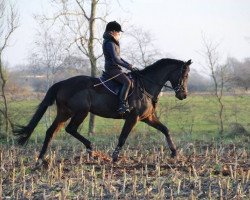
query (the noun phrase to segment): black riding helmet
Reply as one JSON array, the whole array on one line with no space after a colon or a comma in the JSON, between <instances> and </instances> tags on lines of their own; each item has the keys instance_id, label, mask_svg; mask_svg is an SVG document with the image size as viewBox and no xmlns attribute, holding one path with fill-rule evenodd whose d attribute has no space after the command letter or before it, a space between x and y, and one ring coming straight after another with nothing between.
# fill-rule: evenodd
<instances>
[{"instance_id":1,"label":"black riding helmet","mask_svg":"<svg viewBox=\"0 0 250 200\"><path fill-rule=\"evenodd\" d=\"M121 25L115 21L113 21L109 22L106 26L106 30L104 31L112 31L123 32L121 28Z\"/></svg>"}]
</instances>

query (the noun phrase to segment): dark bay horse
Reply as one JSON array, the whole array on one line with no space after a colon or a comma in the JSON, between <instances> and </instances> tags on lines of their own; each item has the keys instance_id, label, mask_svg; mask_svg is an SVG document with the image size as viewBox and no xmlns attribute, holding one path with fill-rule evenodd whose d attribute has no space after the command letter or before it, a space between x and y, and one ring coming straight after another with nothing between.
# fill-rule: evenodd
<instances>
[{"instance_id":1,"label":"dark bay horse","mask_svg":"<svg viewBox=\"0 0 250 200\"><path fill-rule=\"evenodd\" d=\"M142 121L151 126L159 130L165 135L167 143L172 153L173 158L177 154L175 146L170 136L168 128L161 123L156 116L155 109L159 93L167 81L170 81L176 97L181 100L187 98L187 88L188 74L190 70L191 60L184 62L179 60L169 59L161 59L142 70L131 72L133 76L140 80L140 91L134 92L129 98L129 104L133 106L132 110L124 115L119 115L117 111L118 105L118 97L108 91L101 85L94 87L94 85L99 83L99 79L87 76L77 76L59 82L50 87L41 103L39 105L34 115L26 126L16 126L13 132L17 137L17 141L20 145L24 145L28 140L40 120L49 106L56 102L57 110L57 114L52 124L46 132L46 134L42 149L38 158L39 162L43 161L44 154L52 137L67 120L71 119L65 130L85 145L91 156L92 149L91 142L83 136L77 131L79 126L90 112L105 118L124 119L125 123L120 134L118 144L113 153L112 157L113 161L117 161L119 153L129 134L138 121Z\"/></svg>"}]
</instances>

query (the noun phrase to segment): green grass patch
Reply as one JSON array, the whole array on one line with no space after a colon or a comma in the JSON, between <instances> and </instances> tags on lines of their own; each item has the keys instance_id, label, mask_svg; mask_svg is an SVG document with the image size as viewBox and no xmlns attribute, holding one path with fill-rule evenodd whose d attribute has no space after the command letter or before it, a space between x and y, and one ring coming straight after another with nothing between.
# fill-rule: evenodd
<instances>
[{"instance_id":1,"label":"green grass patch","mask_svg":"<svg viewBox=\"0 0 250 200\"><path fill-rule=\"evenodd\" d=\"M229 140L242 137L240 133L236 133L236 129L232 130L232 124L236 123L242 126L248 134L250 131L250 124L249 120L250 116L250 96L233 96L229 95L223 97L224 110L223 115L224 128L225 130L223 135L218 135L219 131L219 119L218 114L219 110L219 106L214 96L209 95L191 94L186 100L180 101L176 99L173 95L166 95L161 97L157 107L157 114L163 124L165 124L170 130L172 135L175 140L186 140L190 141L195 140L208 140L222 138ZM91 140L98 143L104 143L112 138L117 139L121 131L124 122L123 120L105 119L107 118L96 117L96 134L90 137ZM9 105L9 115L14 123L25 125L27 124L34 113L41 100L24 100L26 101L11 102ZM32 140L43 141L47 129L52 121L56 111L55 106L51 106L49 112L48 110L36 128L32 136ZM162 134L144 123L138 123L138 124L128 138L136 138L136 134L141 136L142 140L162 140ZM88 116L78 130L85 136L88 130ZM64 140L71 137L62 129L56 138ZM244 138L249 136L245 133ZM234 134L238 135L236 138Z\"/></svg>"}]
</instances>

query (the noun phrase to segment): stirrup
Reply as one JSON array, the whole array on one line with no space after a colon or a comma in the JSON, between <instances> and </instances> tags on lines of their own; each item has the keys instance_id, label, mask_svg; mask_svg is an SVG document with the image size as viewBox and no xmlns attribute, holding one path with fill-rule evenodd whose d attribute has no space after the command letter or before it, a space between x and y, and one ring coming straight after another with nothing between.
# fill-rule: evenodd
<instances>
[{"instance_id":1,"label":"stirrup","mask_svg":"<svg viewBox=\"0 0 250 200\"><path fill-rule=\"evenodd\" d=\"M127 112L130 112L130 109L128 108L120 108L117 110L119 114L123 114Z\"/></svg>"},{"instance_id":2,"label":"stirrup","mask_svg":"<svg viewBox=\"0 0 250 200\"><path fill-rule=\"evenodd\" d=\"M130 108L129 107L126 103L127 102L122 102L120 105L119 109L117 110L119 114L124 114L126 112L130 112Z\"/></svg>"}]
</instances>

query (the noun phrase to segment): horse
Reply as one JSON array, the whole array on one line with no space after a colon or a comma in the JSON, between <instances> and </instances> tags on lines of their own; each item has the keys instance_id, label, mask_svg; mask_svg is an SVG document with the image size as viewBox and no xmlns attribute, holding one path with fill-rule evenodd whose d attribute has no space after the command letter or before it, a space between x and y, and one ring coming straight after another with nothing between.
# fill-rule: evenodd
<instances>
[{"instance_id":1,"label":"horse","mask_svg":"<svg viewBox=\"0 0 250 200\"><path fill-rule=\"evenodd\" d=\"M48 107L56 103L57 112L54 120L51 125L47 130L42 148L38 158L38 162L43 162L47 148L54 134L62 127L64 123L70 119L65 131L77 139L85 145L86 150L91 157L93 150L91 142L78 132L78 128L90 112L96 115L106 118L121 119L125 120L122 130L119 137L117 145L113 152L112 157L113 162L117 161L120 152L129 134L133 128L139 121L143 122L160 131L165 135L166 142L171 152L171 156L175 157L177 153L176 147L170 136L169 129L158 120L156 113L156 108L158 97L163 87L167 86L165 82L169 81L177 99L182 100L187 97L187 90L188 74L190 70L191 60L186 62L179 60L167 58L163 58L148 66L143 69L131 71L131 75L137 80L137 91L133 92L129 99L129 105L133 107L130 111L122 115L117 113L118 103L118 97L107 90L100 82L98 78L83 75L69 78L56 83L49 88L45 96L37 108L34 114L26 126L16 125L13 131L19 145L25 145L30 137L35 128L46 111Z\"/></svg>"}]
</instances>

